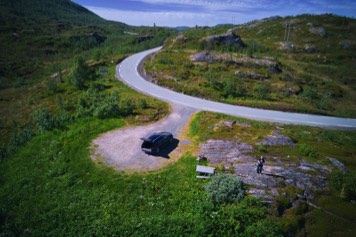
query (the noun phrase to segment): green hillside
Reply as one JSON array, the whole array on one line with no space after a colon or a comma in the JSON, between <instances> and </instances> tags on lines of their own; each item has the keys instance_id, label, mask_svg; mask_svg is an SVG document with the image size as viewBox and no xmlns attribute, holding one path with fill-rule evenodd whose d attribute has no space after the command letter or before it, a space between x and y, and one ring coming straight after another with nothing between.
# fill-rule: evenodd
<instances>
[{"instance_id":1,"label":"green hillside","mask_svg":"<svg viewBox=\"0 0 356 237\"><path fill-rule=\"evenodd\" d=\"M356 117L356 69L356 59L355 31L356 19L327 15L303 15L295 17L274 17L241 25L222 25L211 28L199 28L187 30L173 37L165 44L164 49L158 54L153 62L146 65L146 69L157 83L184 93L214 100L235 104L281 110L313 113L346 117ZM236 41L239 36L241 42Z\"/></svg>"},{"instance_id":2,"label":"green hillside","mask_svg":"<svg viewBox=\"0 0 356 237\"><path fill-rule=\"evenodd\" d=\"M30 78L31 74L42 68L43 64L60 60L67 59L83 51L109 45L117 47L116 51L120 49L127 48L123 51L132 51L126 46L137 41L137 36L130 36L123 33L126 31L132 31L144 35L150 35L151 44L153 36L157 34L148 28L136 28L120 23L109 22L104 20L80 6L68 0L58 0L54 1L38 0L27 1L25 0L17 0L13 1L1 1L0 6L0 27L1 31L0 40L2 53L0 57L0 73L3 81L7 82L18 77ZM109 51L115 49L110 48L105 50ZM99 50L102 54L103 47ZM2 82L2 87L7 83Z\"/></svg>"},{"instance_id":3,"label":"green hillside","mask_svg":"<svg viewBox=\"0 0 356 237\"><path fill-rule=\"evenodd\" d=\"M70 1L50 0L7 1L0 0L0 111L0 236L203 236L324 236L328 235L353 236L355 227L348 222L355 220L355 132L265 123L202 112L196 114L185 132L191 142L192 150L197 150L200 143L210 139L240 140L249 143L255 149L250 155L264 155L270 160L280 157L282 162L289 166L299 159L308 161L319 167L329 164L327 158L334 157L343 162L349 172L332 172L330 190L315 193L317 204L343 218L338 218L306 205L304 201L295 199L301 191L281 181L281 193L273 205L268 205L261 200L248 195L242 198L245 189L251 189L250 185L239 186L239 202L228 189L236 190L236 176L233 183L222 183L220 192L222 199L216 203L206 189L209 180L196 178L196 157L187 152L178 161L165 168L149 173L131 174L116 171L104 161L92 162L91 142L101 134L114 129L153 123L169 113L167 104L134 91L115 78L115 65L132 53L163 44L175 31L163 28L133 27L124 24L105 21ZM167 73L164 78L169 79L169 72L176 70L175 78L192 78L190 73L194 72L198 81L201 73L210 72L223 75L226 69L235 67L236 53L258 57L268 52L256 43L252 44L244 37L236 44L207 43L199 39L212 35L225 33L231 26L221 26L214 28L201 28L184 31L184 37L173 37L165 46L166 50L157 56L156 68ZM215 62L211 64L187 63L186 57L197 52L197 48L204 50L211 47L217 53L226 52L233 62ZM256 143L277 131L291 137L297 145L271 147ZM288 59L287 53L281 51L280 63L273 68L283 70L279 74L284 76ZM222 80L209 77L210 83L217 87L224 85ZM228 91L234 94L223 98L234 100L236 96L233 83ZM226 121L238 121L234 127L225 127ZM227 169L222 165L215 170L224 174ZM305 175L315 176L314 170L307 169ZM248 36L248 29L256 22L242 27ZM261 74L265 68L250 66ZM246 74L247 67L242 63L241 72ZM234 173L234 168L230 162L229 172ZM187 75L182 67L191 69ZM168 52L176 52L177 59ZM183 64L175 67L176 60ZM193 88L201 88L192 82Z\"/></svg>"},{"instance_id":4,"label":"green hillside","mask_svg":"<svg viewBox=\"0 0 356 237\"><path fill-rule=\"evenodd\" d=\"M173 30L163 28L133 27L122 23L106 21L84 8L68 0L49 1L45 0L23 0L5 1L1 0L0 5L0 106L2 112L0 116L1 143L6 143L9 139L12 131L23 127L30 122L30 115L36 110L44 107L54 111L59 110L56 106L56 98L61 98L67 106L68 112L73 113L77 98L81 96L71 85L72 72L76 60L80 55L98 75L99 68L112 71L115 64L129 54L161 45ZM112 88L108 86L104 88Z\"/></svg>"}]
</instances>

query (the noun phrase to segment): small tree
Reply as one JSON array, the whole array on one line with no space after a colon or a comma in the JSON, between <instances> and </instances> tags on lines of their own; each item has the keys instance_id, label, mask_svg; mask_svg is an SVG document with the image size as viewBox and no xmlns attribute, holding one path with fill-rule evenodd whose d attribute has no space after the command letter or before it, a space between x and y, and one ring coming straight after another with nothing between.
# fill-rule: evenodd
<instances>
[{"instance_id":1,"label":"small tree","mask_svg":"<svg viewBox=\"0 0 356 237\"><path fill-rule=\"evenodd\" d=\"M81 90L85 88L85 82L94 80L98 77L97 76L94 70L92 69L87 65L82 57L79 57L76 59L75 68L72 74L71 81L71 82L76 88Z\"/></svg>"},{"instance_id":2,"label":"small tree","mask_svg":"<svg viewBox=\"0 0 356 237\"><path fill-rule=\"evenodd\" d=\"M268 86L263 84L258 84L253 87L254 96L259 99L265 99L267 98L269 93L270 93L270 90Z\"/></svg>"},{"instance_id":3,"label":"small tree","mask_svg":"<svg viewBox=\"0 0 356 237\"><path fill-rule=\"evenodd\" d=\"M236 202L243 198L245 193L244 189L243 184L239 178L239 177L229 174L220 174L212 177L211 181L205 188L208 195L214 203L220 204L225 203L229 203Z\"/></svg>"},{"instance_id":4,"label":"small tree","mask_svg":"<svg viewBox=\"0 0 356 237\"><path fill-rule=\"evenodd\" d=\"M303 97L310 100L317 100L319 96L318 95L317 91L313 88L309 86L305 86L304 88L303 86L303 91L301 95Z\"/></svg>"},{"instance_id":5,"label":"small tree","mask_svg":"<svg viewBox=\"0 0 356 237\"><path fill-rule=\"evenodd\" d=\"M57 127L58 126L58 122L54 115L46 109L39 109L32 114L32 118L34 122L38 128L41 132L48 131L49 131Z\"/></svg>"},{"instance_id":6,"label":"small tree","mask_svg":"<svg viewBox=\"0 0 356 237\"><path fill-rule=\"evenodd\" d=\"M224 91L226 95L226 96L230 96L234 97L236 93L237 84L236 82L236 78L235 78L232 76L231 76L227 78L224 85Z\"/></svg>"}]
</instances>

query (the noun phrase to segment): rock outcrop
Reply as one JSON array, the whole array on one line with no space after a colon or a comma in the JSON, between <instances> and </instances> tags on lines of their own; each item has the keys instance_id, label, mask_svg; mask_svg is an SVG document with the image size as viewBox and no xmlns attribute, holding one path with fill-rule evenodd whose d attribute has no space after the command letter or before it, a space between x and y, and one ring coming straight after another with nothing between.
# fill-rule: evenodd
<instances>
[{"instance_id":1,"label":"rock outcrop","mask_svg":"<svg viewBox=\"0 0 356 237\"><path fill-rule=\"evenodd\" d=\"M295 145L295 143L290 137L286 136L280 134L279 131L273 131L273 134L271 135L266 136L264 140L258 144L269 146L291 146Z\"/></svg>"},{"instance_id":2,"label":"rock outcrop","mask_svg":"<svg viewBox=\"0 0 356 237\"><path fill-rule=\"evenodd\" d=\"M266 156L262 174L257 174L256 170L257 166L257 157L250 154L254 149L250 144L242 142L227 140L220 140L210 139L200 146L201 155L207 158L208 162L213 165L224 166L226 170L231 170L232 165L234 174L240 177L243 182L249 186L248 193L253 196L262 198L267 202L273 202L277 196L279 196L285 186L288 185L293 187L303 193L304 198L312 199L314 192L327 189L327 177L335 166L344 171L345 169L342 163L333 158L328 158L333 165L324 165L308 162L301 158L286 156L282 157L278 156ZM264 141L260 143L272 146L277 145L294 145L294 141L289 137L281 135L279 132L275 131L272 136L266 136Z\"/></svg>"},{"instance_id":3,"label":"rock outcrop","mask_svg":"<svg viewBox=\"0 0 356 237\"><path fill-rule=\"evenodd\" d=\"M324 27L320 26L319 27L312 25L314 24L309 23L307 24L309 27L309 32L313 34L317 35L321 37L325 37L326 35L326 31Z\"/></svg>"},{"instance_id":4,"label":"rock outcrop","mask_svg":"<svg viewBox=\"0 0 356 237\"><path fill-rule=\"evenodd\" d=\"M221 35L213 35L209 36L204 39L205 40L209 42L216 42L221 44L225 44L234 45L241 47L245 47L245 45L240 36L236 35L233 31L229 31L225 34Z\"/></svg>"},{"instance_id":5,"label":"rock outcrop","mask_svg":"<svg viewBox=\"0 0 356 237\"><path fill-rule=\"evenodd\" d=\"M214 62L218 62L219 60L214 53L210 52L198 52L200 53L196 53L190 56L191 61L194 62L207 62L211 63Z\"/></svg>"}]
</instances>

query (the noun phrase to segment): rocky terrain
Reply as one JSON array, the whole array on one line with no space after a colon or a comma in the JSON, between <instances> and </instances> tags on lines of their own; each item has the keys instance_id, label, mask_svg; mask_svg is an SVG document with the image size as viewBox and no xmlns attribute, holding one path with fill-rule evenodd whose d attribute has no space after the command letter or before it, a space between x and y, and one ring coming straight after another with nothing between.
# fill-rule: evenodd
<instances>
[{"instance_id":1,"label":"rocky terrain","mask_svg":"<svg viewBox=\"0 0 356 237\"><path fill-rule=\"evenodd\" d=\"M209 163L214 166L223 166L226 172L230 172L240 177L244 183L248 185L248 194L264 199L267 202L272 203L278 196L285 195L284 190L288 186L295 190L296 194L294 197L289 197L292 203L296 201L296 195L308 200L314 199L314 193L327 189L328 185L327 181L327 177L333 169L338 169L344 172L346 170L343 164L339 161L333 158L329 158L330 165L323 165L316 163L311 163L301 158L290 157L289 155L285 156L265 156L266 163L263 168L262 174L257 174L256 170L258 157L252 155L254 151L254 146L247 143L232 140L210 139L200 146L200 155L206 157ZM295 146L294 140L287 136L281 135L279 131L274 131L272 135L265 136L263 141L255 144L254 145L275 146ZM222 121L221 124L227 124Z\"/></svg>"}]
</instances>

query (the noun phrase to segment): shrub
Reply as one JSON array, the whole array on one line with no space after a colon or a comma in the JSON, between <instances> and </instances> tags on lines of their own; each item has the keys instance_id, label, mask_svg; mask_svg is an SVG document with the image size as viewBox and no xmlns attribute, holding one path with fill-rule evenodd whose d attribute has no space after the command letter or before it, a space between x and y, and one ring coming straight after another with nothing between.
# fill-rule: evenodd
<instances>
[{"instance_id":1,"label":"shrub","mask_svg":"<svg viewBox=\"0 0 356 237\"><path fill-rule=\"evenodd\" d=\"M121 106L120 111L120 115L124 116L128 116L128 115L132 114L135 107L131 99L126 99L128 100L125 100L121 103L120 108Z\"/></svg>"},{"instance_id":2,"label":"shrub","mask_svg":"<svg viewBox=\"0 0 356 237\"><path fill-rule=\"evenodd\" d=\"M0 148L0 158L3 158L10 154L14 151L19 147L25 145L35 134L35 133L32 127L28 126L24 128L13 133L7 146Z\"/></svg>"},{"instance_id":3,"label":"shrub","mask_svg":"<svg viewBox=\"0 0 356 237\"><path fill-rule=\"evenodd\" d=\"M258 144L257 146L257 150L260 152L265 152L263 153L267 152L267 147L266 146L262 144Z\"/></svg>"},{"instance_id":4,"label":"shrub","mask_svg":"<svg viewBox=\"0 0 356 237\"><path fill-rule=\"evenodd\" d=\"M57 127L58 126L58 122L54 115L46 109L39 109L32 114L32 118L37 127L41 132L48 131L49 131Z\"/></svg>"},{"instance_id":5,"label":"shrub","mask_svg":"<svg viewBox=\"0 0 356 237\"><path fill-rule=\"evenodd\" d=\"M85 89L85 82L94 80L98 77L97 76L94 70L92 69L87 65L82 57L78 57L76 60L75 67L73 73L72 72L71 82L76 88L81 90L84 89Z\"/></svg>"},{"instance_id":6,"label":"shrub","mask_svg":"<svg viewBox=\"0 0 356 237\"><path fill-rule=\"evenodd\" d=\"M54 94L55 93L59 92L59 90L60 90L58 81L54 78L51 78L47 80L47 88L49 91L49 92Z\"/></svg>"},{"instance_id":7,"label":"shrub","mask_svg":"<svg viewBox=\"0 0 356 237\"><path fill-rule=\"evenodd\" d=\"M317 91L313 88L309 86L304 86L306 87L303 87L302 97L306 98L310 100L314 100L318 99L318 95Z\"/></svg>"},{"instance_id":8,"label":"shrub","mask_svg":"<svg viewBox=\"0 0 356 237\"><path fill-rule=\"evenodd\" d=\"M100 104L94 111L93 115L98 118L101 119L109 118L119 116L120 110L120 109L116 101L115 101L110 98L108 98L104 103L100 103Z\"/></svg>"},{"instance_id":9,"label":"shrub","mask_svg":"<svg viewBox=\"0 0 356 237\"><path fill-rule=\"evenodd\" d=\"M144 99L140 99L138 102L138 107L142 109L144 109L148 108L148 105L146 100Z\"/></svg>"},{"instance_id":10,"label":"shrub","mask_svg":"<svg viewBox=\"0 0 356 237\"><path fill-rule=\"evenodd\" d=\"M258 84L253 87L253 91L255 98L260 99L265 99L267 98L269 93L270 93L270 90L268 86L263 84Z\"/></svg>"},{"instance_id":11,"label":"shrub","mask_svg":"<svg viewBox=\"0 0 356 237\"><path fill-rule=\"evenodd\" d=\"M218 174L220 175L216 175L211 178L211 182L205 188L208 195L214 203L218 203L219 204L236 202L243 198L245 193L244 186L243 188L243 184L240 180L239 177L229 174Z\"/></svg>"},{"instance_id":12,"label":"shrub","mask_svg":"<svg viewBox=\"0 0 356 237\"><path fill-rule=\"evenodd\" d=\"M217 77L215 73L214 73L210 70L206 73L204 74L206 75L204 75L208 82L209 82L209 86L212 88L217 89L218 87L218 83L216 77Z\"/></svg>"},{"instance_id":13,"label":"shrub","mask_svg":"<svg viewBox=\"0 0 356 237\"><path fill-rule=\"evenodd\" d=\"M305 156L312 158L316 158L318 157L318 153L313 150L312 147L306 144L298 144L297 147L300 152Z\"/></svg>"},{"instance_id":14,"label":"shrub","mask_svg":"<svg viewBox=\"0 0 356 237\"><path fill-rule=\"evenodd\" d=\"M320 100L317 104L317 108L324 110L331 110L332 108L330 97L330 95L328 94L326 94L322 96Z\"/></svg>"},{"instance_id":15,"label":"shrub","mask_svg":"<svg viewBox=\"0 0 356 237\"><path fill-rule=\"evenodd\" d=\"M102 119L117 117L121 115L126 115L130 114L133 110L132 101L131 104L127 109L127 102L119 105L120 99L119 101L119 96L117 92L113 92L111 95L106 93L100 94L95 91L87 91L87 93L78 100L77 109L77 116L82 117L91 117L93 116Z\"/></svg>"},{"instance_id":16,"label":"shrub","mask_svg":"<svg viewBox=\"0 0 356 237\"><path fill-rule=\"evenodd\" d=\"M337 172L332 172L329 178L331 184L336 190L340 191L340 198L350 201L352 200L356 200L356 172L351 172L351 171L344 173L343 173L339 171L335 171Z\"/></svg>"},{"instance_id":17,"label":"shrub","mask_svg":"<svg viewBox=\"0 0 356 237\"><path fill-rule=\"evenodd\" d=\"M227 78L224 84L224 92L228 98L228 96L230 96L234 97L236 93L237 84L236 82L236 78L232 76L231 76Z\"/></svg>"},{"instance_id":18,"label":"shrub","mask_svg":"<svg viewBox=\"0 0 356 237\"><path fill-rule=\"evenodd\" d=\"M66 111L65 110L61 110L58 114L54 114L50 112L47 109L43 108L36 111L32 114L32 119L38 129L42 132L48 131L52 130L56 128L62 128L64 127L73 120L72 116Z\"/></svg>"},{"instance_id":19,"label":"shrub","mask_svg":"<svg viewBox=\"0 0 356 237\"><path fill-rule=\"evenodd\" d=\"M278 197L276 201L277 211L279 216L282 216L285 210L291 207L291 202L287 196L282 195L278 196Z\"/></svg>"},{"instance_id":20,"label":"shrub","mask_svg":"<svg viewBox=\"0 0 356 237\"><path fill-rule=\"evenodd\" d=\"M246 236L265 237L274 237L283 236L283 234L281 230L281 227L274 221L270 219L264 219L260 221L258 221L253 225L248 226L245 232Z\"/></svg>"}]
</instances>

